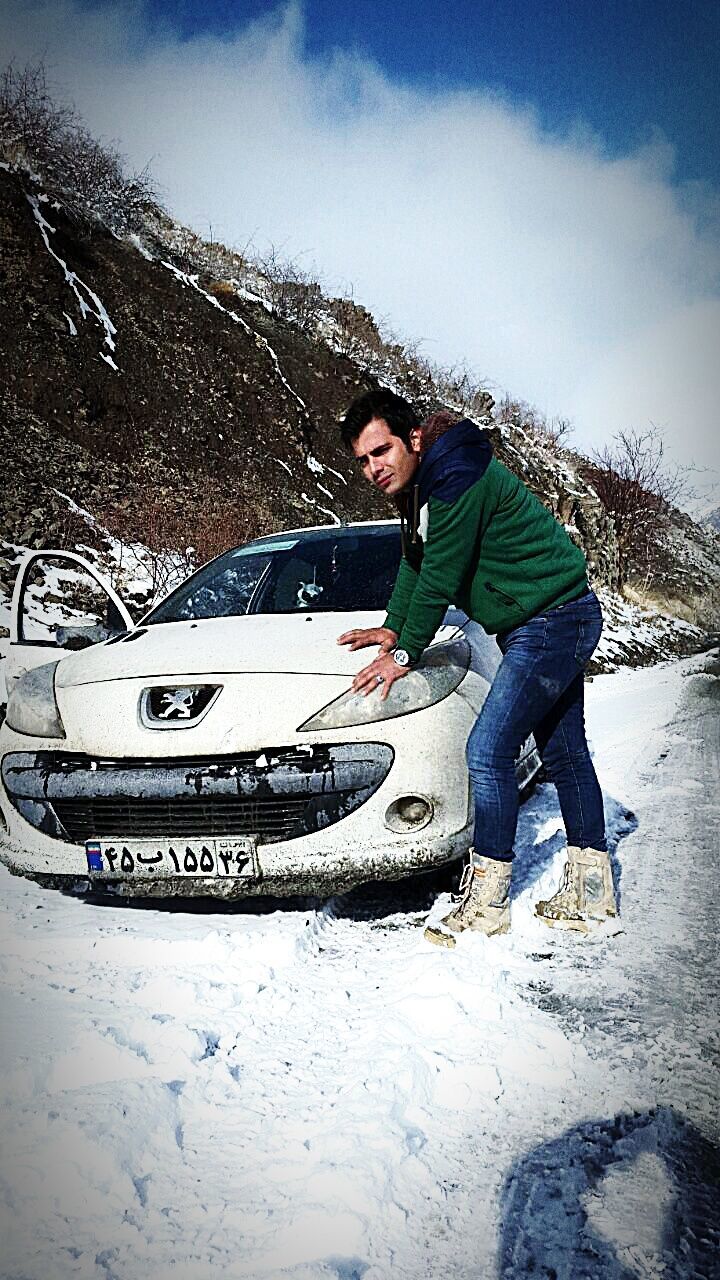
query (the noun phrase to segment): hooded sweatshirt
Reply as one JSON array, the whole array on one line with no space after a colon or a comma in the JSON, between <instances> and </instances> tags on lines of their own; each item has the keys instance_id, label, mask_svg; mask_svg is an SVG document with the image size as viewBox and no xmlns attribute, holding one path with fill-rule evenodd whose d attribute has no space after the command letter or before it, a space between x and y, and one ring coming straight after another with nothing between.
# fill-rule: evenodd
<instances>
[{"instance_id":1,"label":"hooded sweatshirt","mask_svg":"<svg viewBox=\"0 0 720 1280\"><path fill-rule=\"evenodd\" d=\"M403 555L384 625L399 634L398 646L415 662L434 636L450 604L457 606L492 634L509 631L542 612L576 598L588 590L585 558L553 516L520 480L495 458L488 435L467 419L450 426L423 454L413 487L402 497Z\"/></svg>"}]
</instances>

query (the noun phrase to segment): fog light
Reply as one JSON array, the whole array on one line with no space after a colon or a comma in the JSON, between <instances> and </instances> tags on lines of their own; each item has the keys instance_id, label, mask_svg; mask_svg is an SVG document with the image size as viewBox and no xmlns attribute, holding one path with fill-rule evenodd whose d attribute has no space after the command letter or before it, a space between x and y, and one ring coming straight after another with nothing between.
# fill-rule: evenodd
<instances>
[{"instance_id":1,"label":"fog light","mask_svg":"<svg viewBox=\"0 0 720 1280\"><path fill-rule=\"evenodd\" d=\"M391 830L398 833L409 833L424 828L431 820L434 812L432 803L426 798L418 795L409 795L398 798L388 808L385 815L385 825Z\"/></svg>"}]
</instances>

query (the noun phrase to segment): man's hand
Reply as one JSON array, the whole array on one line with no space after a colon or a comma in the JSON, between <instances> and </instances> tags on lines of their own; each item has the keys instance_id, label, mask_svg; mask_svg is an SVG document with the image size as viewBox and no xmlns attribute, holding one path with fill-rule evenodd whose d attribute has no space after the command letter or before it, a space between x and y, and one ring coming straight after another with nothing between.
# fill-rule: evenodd
<instances>
[{"instance_id":1,"label":"man's hand","mask_svg":"<svg viewBox=\"0 0 720 1280\"><path fill-rule=\"evenodd\" d=\"M366 696L375 690L379 690L381 700L385 700L394 681L403 677L408 674L410 668L399 666L388 653L383 653L371 663L357 674L352 685L352 692L361 692Z\"/></svg>"},{"instance_id":2,"label":"man's hand","mask_svg":"<svg viewBox=\"0 0 720 1280\"><path fill-rule=\"evenodd\" d=\"M355 629L346 632L338 637L337 644L347 645L351 651L377 644L383 654L393 649L397 643L398 634L388 628L382 627L375 628Z\"/></svg>"}]
</instances>

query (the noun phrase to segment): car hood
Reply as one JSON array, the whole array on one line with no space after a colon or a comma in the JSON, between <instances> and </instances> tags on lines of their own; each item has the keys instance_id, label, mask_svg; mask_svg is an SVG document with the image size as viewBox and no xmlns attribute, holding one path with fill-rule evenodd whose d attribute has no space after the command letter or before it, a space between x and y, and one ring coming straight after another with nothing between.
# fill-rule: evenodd
<instances>
[{"instance_id":1,"label":"car hood","mask_svg":"<svg viewBox=\"0 0 720 1280\"><path fill-rule=\"evenodd\" d=\"M347 613L282 615L257 615L157 624L135 630L122 637L67 656L58 664L56 686L64 688L113 680L232 673L286 673L332 675L350 678L377 653L375 647L355 653L337 643L337 637L348 629L381 625L384 617L376 611ZM442 628L442 636L451 634L457 628Z\"/></svg>"}]
</instances>

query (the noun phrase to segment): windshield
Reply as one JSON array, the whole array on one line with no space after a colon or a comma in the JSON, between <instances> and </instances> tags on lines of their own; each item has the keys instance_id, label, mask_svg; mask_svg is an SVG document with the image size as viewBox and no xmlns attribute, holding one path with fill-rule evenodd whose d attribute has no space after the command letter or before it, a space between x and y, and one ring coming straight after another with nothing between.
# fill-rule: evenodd
<instances>
[{"instance_id":1,"label":"windshield","mask_svg":"<svg viewBox=\"0 0 720 1280\"><path fill-rule=\"evenodd\" d=\"M199 570L147 615L143 622L152 623L244 615L324 611L384 610L392 591L401 555L399 526L392 526L280 536L232 550Z\"/></svg>"}]
</instances>

